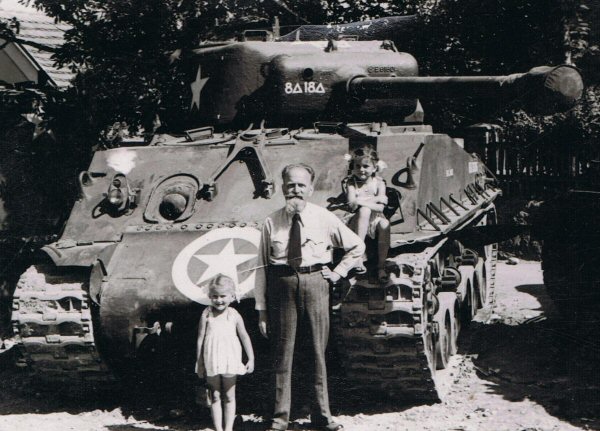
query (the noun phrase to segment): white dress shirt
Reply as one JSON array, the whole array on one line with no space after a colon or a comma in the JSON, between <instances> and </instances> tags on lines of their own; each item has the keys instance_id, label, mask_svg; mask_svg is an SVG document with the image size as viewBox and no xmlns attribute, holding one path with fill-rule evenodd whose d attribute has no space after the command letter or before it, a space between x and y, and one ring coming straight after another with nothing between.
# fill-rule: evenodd
<instances>
[{"instance_id":1,"label":"white dress shirt","mask_svg":"<svg viewBox=\"0 0 600 431\"><path fill-rule=\"evenodd\" d=\"M319 264L327 264L331 262L334 248L343 248L346 252L342 259L334 269L341 277L346 277L349 270L357 264L365 252L365 246L363 241L339 219L332 213L326 209L308 202L300 214L301 220L301 230L302 260L300 266L309 266ZM292 222L292 215L288 213L284 207L268 216L263 224L259 255L264 265L287 265L289 234ZM264 273L256 277L257 282L254 292L257 310L266 310L266 277ZM266 273L266 266L258 270Z\"/></svg>"}]
</instances>

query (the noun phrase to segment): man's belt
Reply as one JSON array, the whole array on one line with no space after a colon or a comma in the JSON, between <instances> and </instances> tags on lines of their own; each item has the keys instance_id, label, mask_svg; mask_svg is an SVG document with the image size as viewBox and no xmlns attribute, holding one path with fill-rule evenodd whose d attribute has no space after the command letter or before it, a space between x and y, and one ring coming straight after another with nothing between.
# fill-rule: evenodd
<instances>
[{"instance_id":1,"label":"man's belt","mask_svg":"<svg viewBox=\"0 0 600 431\"><path fill-rule=\"evenodd\" d=\"M327 264L319 263L314 265L306 266L302 266L295 269L288 265L270 265L269 269L270 268L276 271L279 271L288 273L311 274L309 273L320 272L323 268L327 267Z\"/></svg>"}]
</instances>

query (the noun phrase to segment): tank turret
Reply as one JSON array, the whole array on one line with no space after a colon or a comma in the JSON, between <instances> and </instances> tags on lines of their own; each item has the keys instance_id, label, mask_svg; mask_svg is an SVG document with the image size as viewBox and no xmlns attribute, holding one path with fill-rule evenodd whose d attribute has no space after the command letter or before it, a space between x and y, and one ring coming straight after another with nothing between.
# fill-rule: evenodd
<instances>
[{"instance_id":1,"label":"tank turret","mask_svg":"<svg viewBox=\"0 0 600 431\"><path fill-rule=\"evenodd\" d=\"M417 110L419 98L448 98L481 97L520 102L518 106L533 112L546 113L569 109L582 94L583 84L578 71L570 66L545 66L533 68L529 72L502 76L419 77L417 60L411 54L398 52L391 41L330 40L326 41L265 42L237 42L203 47L195 51L196 79L192 85L191 109L198 112L197 120L214 125L242 127L265 120L272 127L306 126L315 121L384 121L390 124L401 124Z\"/></svg>"}]
</instances>

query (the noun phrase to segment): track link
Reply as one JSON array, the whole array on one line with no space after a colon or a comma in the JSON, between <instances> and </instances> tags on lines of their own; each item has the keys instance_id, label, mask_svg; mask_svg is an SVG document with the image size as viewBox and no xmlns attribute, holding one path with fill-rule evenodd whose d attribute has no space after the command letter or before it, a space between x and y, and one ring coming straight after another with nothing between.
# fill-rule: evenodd
<instances>
[{"instance_id":1,"label":"track link","mask_svg":"<svg viewBox=\"0 0 600 431\"><path fill-rule=\"evenodd\" d=\"M491 311L495 308L495 297L496 299L495 291L496 277L498 254L498 243L494 243L489 246L490 254L486 261L487 266L488 264L487 278L486 282L487 288L488 303L486 304Z\"/></svg>"},{"instance_id":2,"label":"track link","mask_svg":"<svg viewBox=\"0 0 600 431\"><path fill-rule=\"evenodd\" d=\"M443 369L446 364L437 364L437 357L442 347L438 346L441 322L436 320L436 307L432 305L443 295L454 295L462 311L471 304L457 293L458 286L444 286L438 263L445 260L444 240L417 253L403 253L391 259L402 270L398 275L390 274L390 282L384 287L359 278L334 310L332 322L338 351L341 357L348 381L364 390L381 390L397 398L434 402L439 400L435 379L436 365ZM487 246L485 256L487 299L486 308L493 309L495 302L495 280L498 249L497 244ZM452 325L452 337L457 337L458 326ZM441 307L453 307L454 301L446 302ZM476 308L469 315L469 320L477 313ZM447 358L453 354L451 348L447 353ZM451 316L456 315L455 310L451 308Z\"/></svg>"},{"instance_id":3,"label":"track link","mask_svg":"<svg viewBox=\"0 0 600 431\"><path fill-rule=\"evenodd\" d=\"M434 337L436 328L432 321L432 315L427 309L427 294L431 291L428 261L429 253L402 256L402 264L411 274L402 274L386 292L387 298L382 295L383 290L378 286L368 287L360 284L352 288L334 315L333 321L338 349L341 355L348 380L365 388L383 390L389 394L403 398L432 402L439 400L434 379L435 365ZM401 293L396 283L403 284ZM390 295L396 299L390 301Z\"/></svg>"},{"instance_id":4,"label":"track link","mask_svg":"<svg viewBox=\"0 0 600 431\"><path fill-rule=\"evenodd\" d=\"M16 287L13 300L12 322L16 345L21 357L17 361L17 366L29 369L36 378L43 381L59 382L76 385L101 385L115 382L115 377L101 358L95 343L90 303L86 289L87 277L70 274L60 274L54 267L42 265L34 265L21 275Z\"/></svg>"}]
</instances>

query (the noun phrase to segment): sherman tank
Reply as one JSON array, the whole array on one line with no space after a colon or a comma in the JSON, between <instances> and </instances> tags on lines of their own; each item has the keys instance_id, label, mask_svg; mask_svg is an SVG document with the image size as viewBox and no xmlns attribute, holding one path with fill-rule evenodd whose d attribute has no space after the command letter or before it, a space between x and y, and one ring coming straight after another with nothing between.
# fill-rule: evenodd
<instances>
[{"instance_id":1,"label":"sherman tank","mask_svg":"<svg viewBox=\"0 0 600 431\"><path fill-rule=\"evenodd\" d=\"M456 350L459 331L493 297L496 257L494 241L479 241L472 228L496 223L494 200L501 192L478 157L465 151L458 141L425 125L419 98L490 97L495 101L520 99L525 109L553 111L570 108L583 91L579 74L572 66L538 67L528 72L506 76L420 77L416 59L387 40L329 37L324 40L273 40L269 32L251 31L238 40L204 44L189 55L192 66L190 111L202 126L189 130L182 136L157 135L149 145L97 151L88 169L79 176L80 192L59 240L42 248L48 260L30 267L19 279L13 302L12 322L20 356L18 365L29 368L40 379L88 385L109 381L144 361L151 340L176 340L167 344L192 361L198 317L207 300L207 283L218 274L229 275L237 282L239 305L252 320L261 224L266 216L283 205L280 171L291 162L304 162L316 170L314 201L342 217L346 213L342 181L349 173L345 154L368 143L389 166L381 173L387 183L388 204L385 213L391 224L391 245L385 266L389 278L380 283L369 258L369 271L332 288L333 337L351 385L424 399L437 399L435 374Z\"/></svg>"}]
</instances>

